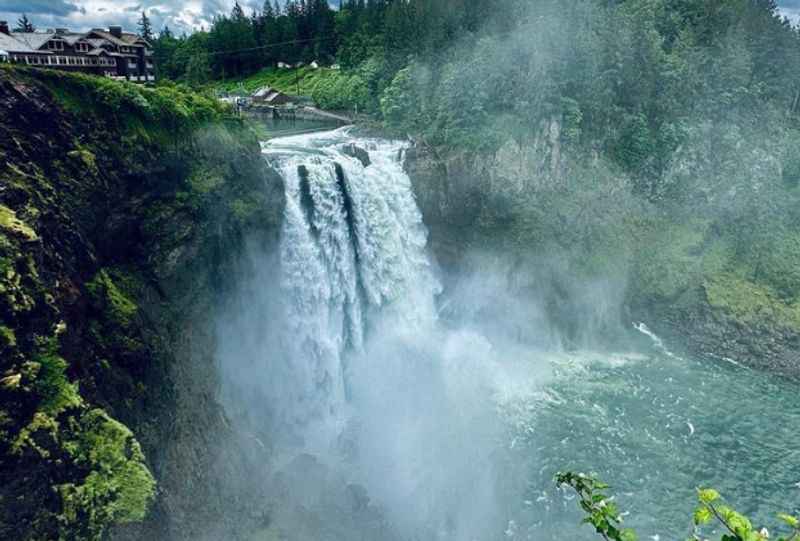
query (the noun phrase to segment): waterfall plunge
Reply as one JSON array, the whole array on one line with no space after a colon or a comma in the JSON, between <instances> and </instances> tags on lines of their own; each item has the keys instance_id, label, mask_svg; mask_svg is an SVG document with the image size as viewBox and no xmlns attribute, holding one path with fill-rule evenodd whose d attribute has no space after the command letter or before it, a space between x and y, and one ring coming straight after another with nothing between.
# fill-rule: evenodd
<instances>
[{"instance_id":1,"label":"waterfall plunge","mask_svg":"<svg viewBox=\"0 0 800 541\"><path fill-rule=\"evenodd\" d=\"M353 519L348 535L332 535L329 539L492 539L504 532L519 501L524 482L519 459L509 465L509 426L500 410L531 391L534 378L525 364L526 356L503 338L495 341L481 334L480 329L437 321L436 297L442 289L427 253L427 232L402 163L405 143L351 137L346 130L279 139L263 145L264 158L282 179L286 198L284 222L277 255L254 252L240 292L220 327L222 392L227 411L243 431L270 447L264 483L268 488L288 483L288 493L275 494L277 522L284 529L308 523L292 514L291 509L312 509L332 524ZM332 490L362 486L369 506L354 514L377 508L390 526L391 535L378 535L368 528L376 521L323 507ZM326 481L307 478L313 463L324 465ZM496 303L506 292L494 289L479 302ZM369 166L361 162L365 153L348 150L353 144L367 151ZM463 302L477 299L471 290Z\"/></svg>"},{"instance_id":2,"label":"waterfall plunge","mask_svg":"<svg viewBox=\"0 0 800 541\"><path fill-rule=\"evenodd\" d=\"M280 172L285 184L286 207L281 246L281 288L286 310L286 334L294 351L297 400L303 407L293 412L301 417L337 416L343 410L346 399L347 368L344 361L346 351L360 352L364 346L364 336L377 314L410 332L432 325L435 319L434 297L440 287L434 276L426 253L427 233L415 201L410 182L402 167L403 143L368 140L370 166L347 154L345 148L352 144L343 129L334 133L281 139L264 147L265 158Z\"/></svg>"}]
</instances>

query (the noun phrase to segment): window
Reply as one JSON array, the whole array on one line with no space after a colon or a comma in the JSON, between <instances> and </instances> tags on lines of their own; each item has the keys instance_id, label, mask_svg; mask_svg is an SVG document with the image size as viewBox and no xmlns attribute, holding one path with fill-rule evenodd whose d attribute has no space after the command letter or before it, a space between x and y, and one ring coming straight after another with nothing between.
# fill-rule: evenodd
<instances>
[{"instance_id":1,"label":"window","mask_svg":"<svg viewBox=\"0 0 800 541\"><path fill-rule=\"evenodd\" d=\"M48 48L52 50L56 50L60 51L64 49L64 44L62 41L52 40L48 42Z\"/></svg>"}]
</instances>

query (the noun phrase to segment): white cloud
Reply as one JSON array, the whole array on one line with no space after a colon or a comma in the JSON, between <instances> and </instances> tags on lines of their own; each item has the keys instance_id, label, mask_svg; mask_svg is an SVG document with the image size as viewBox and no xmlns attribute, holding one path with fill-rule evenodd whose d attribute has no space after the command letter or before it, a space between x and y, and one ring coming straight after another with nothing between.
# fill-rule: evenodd
<instances>
[{"instance_id":1,"label":"white cloud","mask_svg":"<svg viewBox=\"0 0 800 541\"><path fill-rule=\"evenodd\" d=\"M147 11L156 32L168 24L174 33L189 32L203 27L208 28L215 15L222 13L229 13L233 7L235 0L0 0L0 19L7 20L14 24L22 12L26 12L34 24L39 28L67 27L76 30L87 30L94 27L105 27L115 24L121 25L130 30L135 30L142 11ZM263 0L241 0L240 4L249 11L264 4Z\"/></svg>"}]
</instances>

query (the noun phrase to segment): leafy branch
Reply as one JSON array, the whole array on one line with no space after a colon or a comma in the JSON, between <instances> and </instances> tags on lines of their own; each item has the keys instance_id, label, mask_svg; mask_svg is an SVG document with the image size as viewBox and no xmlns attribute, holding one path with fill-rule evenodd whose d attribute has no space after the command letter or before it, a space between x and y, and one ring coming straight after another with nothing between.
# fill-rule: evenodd
<instances>
[{"instance_id":1,"label":"leafy branch","mask_svg":"<svg viewBox=\"0 0 800 541\"><path fill-rule=\"evenodd\" d=\"M705 541L698 533L697 528L715 520L725 528L728 533L722 536L721 541L767 541L770 537L769 532L765 527L757 531L748 518L721 502L720 494L714 489L698 489L698 496L699 504L694 513L693 519L695 526L695 533L690 541ZM800 520L796 517L785 514L778 514L779 518L793 530L788 537L779 537L776 541L798 541L800 537Z\"/></svg>"},{"instance_id":2,"label":"leafy branch","mask_svg":"<svg viewBox=\"0 0 800 541\"><path fill-rule=\"evenodd\" d=\"M575 490L580 499L579 504L587 515L582 522L592 525L599 534L607 541L637 541L637 536L633 530L626 528L621 528L622 518L615 503L603 492L610 487L592 476L581 473L566 472L556 474L556 481L559 487L567 486Z\"/></svg>"},{"instance_id":3,"label":"leafy branch","mask_svg":"<svg viewBox=\"0 0 800 541\"><path fill-rule=\"evenodd\" d=\"M610 487L593 476L580 473L567 472L556 474L556 481L559 487L570 486L580 497L579 505L587 515L582 522L592 525L605 541L637 541L637 536L633 530L620 527L623 520L613 499L604 492ZM710 541L701 535L699 528L715 521L727 531L719 541L768 541L771 537L766 527L756 531L749 519L723 503L719 493L712 489L698 489L699 504L693 515L694 532L688 541ZM775 541L800 541L800 518L786 514L778 514L778 518L792 530L788 535L779 537Z\"/></svg>"}]
</instances>

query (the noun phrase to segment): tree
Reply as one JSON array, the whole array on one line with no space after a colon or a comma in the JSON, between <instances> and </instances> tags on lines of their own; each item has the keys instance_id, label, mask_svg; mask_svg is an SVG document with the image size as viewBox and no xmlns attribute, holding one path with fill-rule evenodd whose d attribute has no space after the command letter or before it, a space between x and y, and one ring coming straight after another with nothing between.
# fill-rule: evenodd
<instances>
[{"instance_id":1,"label":"tree","mask_svg":"<svg viewBox=\"0 0 800 541\"><path fill-rule=\"evenodd\" d=\"M35 31L35 28L28 18L26 14L23 14L17 23L17 26L14 31L17 32L23 32L30 33Z\"/></svg>"},{"instance_id":2,"label":"tree","mask_svg":"<svg viewBox=\"0 0 800 541\"><path fill-rule=\"evenodd\" d=\"M234 6L231 13L231 18L235 21L240 22L246 18L246 16L243 9L237 1Z\"/></svg>"},{"instance_id":3,"label":"tree","mask_svg":"<svg viewBox=\"0 0 800 541\"><path fill-rule=\"evenodd\" d=\"M153 35L151 23L144 10L138 23L139 29L139 35L143 38L149 42L152 42L154 36Z\"/></svg>"}]
</instances>

